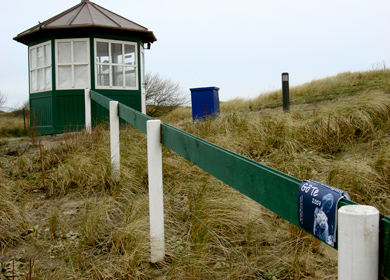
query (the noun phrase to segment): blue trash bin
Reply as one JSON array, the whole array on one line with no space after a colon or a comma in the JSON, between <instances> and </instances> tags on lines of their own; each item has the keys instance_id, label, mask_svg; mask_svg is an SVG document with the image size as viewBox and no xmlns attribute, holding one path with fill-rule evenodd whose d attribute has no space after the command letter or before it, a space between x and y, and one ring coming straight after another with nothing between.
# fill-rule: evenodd
<instances>
[{"instance_id":1,"label":"blue trash bin","mask_svg":"<svg viewBox=\"0 0 390 280\"><path fill-rule=\"evenodd\" d=\"M203 88L190 88L191 93L192 115L194 120L202 120L206 119L210 117L214 118L218 117L220 113L219 98L219 87L205 87Z\"/></svg>"}]
</instances>

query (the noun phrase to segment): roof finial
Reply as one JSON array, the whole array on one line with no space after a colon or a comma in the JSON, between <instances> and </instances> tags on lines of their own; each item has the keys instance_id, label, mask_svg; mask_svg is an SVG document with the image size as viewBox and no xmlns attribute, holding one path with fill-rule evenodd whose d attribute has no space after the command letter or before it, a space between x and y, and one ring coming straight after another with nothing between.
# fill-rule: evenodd
<instances>
[{"instance_id":1,"label":"roof finial","mask_svg":"<svg viewBox=\"0 0 390 280\"><path fill-rule=\"evenodd\" d=\"M80 2L89 2L89 0L83 0Z\"/></svg>"}]
</instances>

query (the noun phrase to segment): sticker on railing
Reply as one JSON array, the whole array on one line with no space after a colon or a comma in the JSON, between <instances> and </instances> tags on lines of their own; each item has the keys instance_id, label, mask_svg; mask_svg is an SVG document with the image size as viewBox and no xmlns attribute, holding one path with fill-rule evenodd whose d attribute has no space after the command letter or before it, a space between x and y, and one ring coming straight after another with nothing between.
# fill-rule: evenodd
<instances>
[{"instance_id":1,"label":"sticker on railing","mask_svg":"<svg viewBox=\"0 0 390 280\"><path fill-rule=\"evenodd\" d=\"M339 189L311 180L304 180L300 186L298 196L298 217L300 226L331 246L334 247L336 239L337 215L337 206L339 201L344 197L350 199L349 195L345 192Z\"/></svg>"}]
</instances>

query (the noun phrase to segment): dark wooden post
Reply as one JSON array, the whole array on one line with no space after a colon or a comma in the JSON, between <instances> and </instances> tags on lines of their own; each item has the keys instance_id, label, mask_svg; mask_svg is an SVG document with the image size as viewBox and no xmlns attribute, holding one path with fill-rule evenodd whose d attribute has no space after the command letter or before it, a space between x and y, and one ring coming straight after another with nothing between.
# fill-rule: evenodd
<instances>
[{"instance_id":1,"label":"dark wooden post","mask_svg":"<svg viewBox=\"0 0 390 280\"><path fill-rule=\"evenodd\" d=\"M23 113L24 125L24 129L26 132L26 119L25 108L23 108Z\"/></svg>"},{"instance_id":2,"label":"dark wooden post","mask_svg":"<svg viewBox=\"0 0 390 280\"><path fill-rule=\"evenodd\" d=\"M286 73L282 73L282 85L283 103L283 109L285 112L289 111L289 104L290 106L289 97L289 74L285 72Z\"/></svg>"}]
</instances>

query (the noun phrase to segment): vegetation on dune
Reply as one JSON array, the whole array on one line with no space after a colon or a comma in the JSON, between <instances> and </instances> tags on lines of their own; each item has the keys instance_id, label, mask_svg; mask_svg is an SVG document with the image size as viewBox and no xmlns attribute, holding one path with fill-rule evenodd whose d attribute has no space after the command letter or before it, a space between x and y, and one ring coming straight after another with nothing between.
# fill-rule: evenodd
<instances>
[{"instance_id":1,"label":"vegetation on dune","mask_svg":"<svg viewBox=\"0 0 390 280\"><path fill-rule=\"evenodd\" d=\"M20 111L11 112L11 113L0 112L0 137L20 137L27 136L28 134L29 127L28 126L28 114L26 117L26 127L25 129L24 124L23 113L21 109Z\"/></svg>"},{"instance_id":2,"label":"vegetation on dune","mask_svg":"<svg viewBox=\"0 0 390 280\"><path fill-rule=\"evenodd\" d=\"M216 237L180 205L186 207L221 237L252 267L265 279L337 279L337 252L211 176L164 147L163 149L164 187L175 199L166 194L164 200L167 255L162 263L150 264L146 144L146 136L130 126L121 130L121 180L118 185L110 179L109 133L101 127L96 127L91 136L84 131L56 136L36 137L31 140L31 147L14 155L7 155L4 151L14 143L7 138L2 138L0 148L0 262L4 264L14 261L26 264L33 259L34 266L24 265L24 280L31 270L32 279L257 279L256 275L244 264ZM348 191L354 201L375 206L386 216L390 211L390 116L390 70L359 73L345 73L290 89L292 107L287 114L282 111L281 93L270 93L251 100L235 100L221 104L221 116L215 120L198 123L192 121L190 108L179 107L161 118L165 122L252 159L301 179L314 179Z\"/></svg>"},{"instance_id":3,"label":"vegetation on dune","mask_svg":"<svg viewBox=\"0 0 390 280\"><path fill-rule=\"evenodd\" d=\"M345 96L355 95L370 90L382 90L387 91L390 86L390 79L389 81L390 70L376 70L378 71L356 72L352 73L350 72L342 73L335 76L313 81L290 89L290 100L291 104L314 103L320 101L333 100L341 98ZM263 108L272 108L282 106L282 96L281 90L262 95L248 102L248 108L255 110Z\"/></svg>"}]
</instances>

